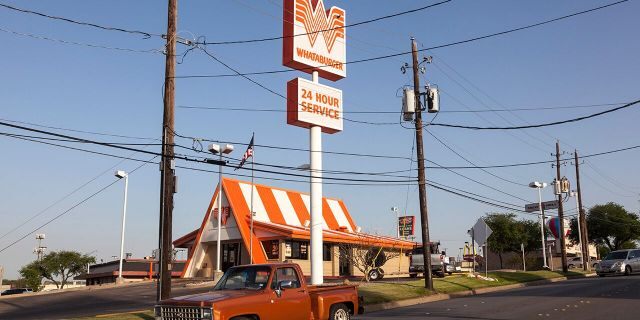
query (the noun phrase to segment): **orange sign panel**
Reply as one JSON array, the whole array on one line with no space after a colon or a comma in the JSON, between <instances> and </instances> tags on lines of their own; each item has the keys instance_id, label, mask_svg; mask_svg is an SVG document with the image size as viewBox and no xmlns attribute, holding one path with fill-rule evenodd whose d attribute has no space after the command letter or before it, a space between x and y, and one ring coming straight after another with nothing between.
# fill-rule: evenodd
<instances>
[{"instance_id":1,"label":"orange sign panel","mask_svg":"<svg viewBox=\"0 0 640 320\"><path fill-rule=\"evenodd\" d=\"M322 0L285 0L283 8L283 31L284 35L283 48L283 65L309 73L318 71L319 76L332 81L336 81L346 77L346 48L345 13L343 9L334 6L327 11Z\"/></svg>"}]
</instances>

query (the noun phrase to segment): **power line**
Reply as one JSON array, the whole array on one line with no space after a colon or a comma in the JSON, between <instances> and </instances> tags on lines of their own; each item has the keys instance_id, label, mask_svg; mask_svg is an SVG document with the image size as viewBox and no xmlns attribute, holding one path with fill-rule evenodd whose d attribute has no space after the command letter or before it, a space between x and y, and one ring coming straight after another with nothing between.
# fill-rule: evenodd
<instances>
[{"instance_id":1,"label":"power line","mask_svg":"<svg viewBox=\"0 0 640 320\"><path fill-rule=\"evenodd\" d=\"M100 25L93 23L80 21L68 18L56 16L51 15L26 9L19 8L12 6L6 4L0 3L0 7L1 7L23 13L31 14L50 19L62 21L78 25L86 26L100 29L110 31L114 31L132 34L138 34L144 36L145 38L149 38L153 36L160 37L162 36L159 34L151 33L142 31L126 29L117 27L106 26Z\"/></svg>"},{"instance_id":2,"label":"power line","mask_svg":"<svg viewBox=\"0 0 640 320\"><path fill-rule=\"evenodd\" d=\"M436 46L420 49L417 51L421 52L438 49L472 42L485 39L503 35L536 27L581 15L607 8L613 6L621 4L630 0L621 0L609 4L581 11L555 18L528 25L503 31L480 36ZM260 75L282 73L287 73L297 71L292 69L281 69L277 70L244 73L240 75L236 74L201 75L175 76L175 78L210 78L233 77L244 75ZM406 51L393 54L355 60L345 62L344 65L349 64L353 64L381 60L411 54L411 51ZM326 65L312 68L302 68L297 70L307 70L325 67L330 67L330 65Z\"/></svg>"},{"instance_id":3,"label":"power line","mask_svg":"<svg viewBox=\"0 0 640 320\"><path fill-rule=\"evenodd\" d=\"M446 0L440 2L425 6L392 14L387 15L366 20L342 26L305 33L296 34L291 36L278 36L254 39L242 40L225 41L213 42L196 42L196 44L209 45L219 45L242 44L271 41L284 39L315 34L322 32L348 28L360 25L362 25L387 19L421 11L437 6L453 1L451 0Z\"/></svg>"},{"instance_id":4,"label":"power line","mask_svg":"<svg viewBox=\"0 0 640 320\"><path fill-rule=\"evenodd\" d=\"M68 213L77 207L81 205L104 191L119 181L119 179L106 185L95 192L74 205L46 222L8 245L1 249L0 248L0 253L11 247L34 233ZM157 157L155 156L146 162L141 164L129 172L130 175L141 168L149 162L150 162Z\"/></svg>"},{"instance_id":5,"label":"power line","mask_svg":"<svg viewBox=\"0 0 640 320\"><path fill-rule=\"evenodd\" d=\"M539 124L521 126L503 127L487 127L469 126L452 124L438 123L431 123L432 126L437 126L455 128L463 129L480 130L517 130L524 129L537 128L557 125L575 122L584 120L607 114L613 112L636 105L636 104L640 103L640 99L621 106L600 112L589 115L571 119Z\"/></svg>"},{"instance_id":6,"label":"power line","mask_svg":"<svg viewBox=\"0 0 640 320\"><path fill-rule=\"evenodd\" d=\"M74 41L66 40L59 39L45 36L28 33L19 32L7 29L0 27L0 31L3 32L20 36L27 37L40 40L44 40L54 42L70 45L73 45L86 47L103 49L121 51L139 53L155 53L163 54L162 50L154 49L135 49L120 47L115 47L95 44L78 42Z\"/></svg>"}]
</instances>

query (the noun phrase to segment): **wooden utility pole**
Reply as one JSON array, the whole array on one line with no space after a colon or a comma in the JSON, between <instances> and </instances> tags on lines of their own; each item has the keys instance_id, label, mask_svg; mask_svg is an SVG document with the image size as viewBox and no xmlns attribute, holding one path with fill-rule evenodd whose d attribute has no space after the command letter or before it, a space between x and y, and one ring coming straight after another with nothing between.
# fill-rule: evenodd
<instances>
[{"instance_id":1,"label":"wooden utility pole","mask_svg":"<svg viewBox=\"0 0 640 320\"><path fill-rule=\"evenodd\" d=\"M560 228L559 233L561 249L562 269L564 273L568 272L567 260L566 249L566 244L564 228L563 195L562 190L557 190L559 191L558 200L558 216L560 223ZM561 181L560 158L560 151L559 140L556 143L556 168L557 176L556 181Z\"/></svg>"},{"instance_id":2,"label":"wooden utility pole","mask_svg":"<svg viewBox=\"0 0 640 320\"><path fill-rule=\"evenodd\" d=\"M419 197L421 221L422 240L423 246L424 264L423 262L425 281L425 289L433 290L432 274L431 269L431 256L428 217L426 183L424 162L423 139L422 133L423 127L421 116L422 110L420 99L419 70L417 44L412 37L413 74L414 82L414 90L416 106L415 110L416 116L415 124L416 132L416 141L419 190Z\"/></svg>"},{"instance_id":3,"label":"wooden utility pole","mask_svg":"<svg viewBox=\"0 0 640 320\"><path fill-rule=\"evenodd\" d=\"M170 298L171 292L171 277L173 256L172 249L172 225L173 195L175 191L174 136L175 82L174 84L175 68L176 33L177 25L177 0L168 0L168 18L165 55L166 56L164 90L164 105L162 135L161 187L160 214L159 230L160 230L159 241L160 245L159 252L159 272L158 293L157 300L161 300Z\"/></svg>"},{"instance_id":4,"label":"wooden utility pole","mask_svg":"<svg viewBox=\"0 0 640 320\"><path fill-rule=\"evenodd\" d=\"M585 213L583 209L582 197L581 190L580 182L579 165L579 158L577 150L574 150L574 158L576 174L576 187L578 199L578 204L579 208L578 215L578 223L580 224L581 232L581 237L580 241L583 258L583 270L588 272L591 268L588 232Z\"/></svg>"}]
</instances>

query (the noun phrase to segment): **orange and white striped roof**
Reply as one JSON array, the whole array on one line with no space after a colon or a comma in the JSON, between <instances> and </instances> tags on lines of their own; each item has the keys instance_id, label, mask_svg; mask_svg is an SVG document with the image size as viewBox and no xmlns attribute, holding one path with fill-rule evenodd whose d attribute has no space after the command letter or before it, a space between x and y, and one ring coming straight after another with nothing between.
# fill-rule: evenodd
<instances>
[{"instance_id":1,"label":"orange and white striped roof","mask_svg":"<svg viewBox=\"0 0 640 320\"><path fill-rule=\"evenodd\" d=\"M231 179L225 179L224 183L227 194L230 198L243 199L247 206L250 207L251 201L251 189L253 188L253 210L255 213L254 219L263 222L267 222L298 227L304 227L306 222L310 220L310 197L308 194L261 185L254 184L253 186L250 183ZM341 230L352 232L356 230L356 227L342 200L327 198L323 198L323 215L322 224L324 230ZM229 194L235 190L241 190L240 197Z\"/></svg>"}]
</instances>

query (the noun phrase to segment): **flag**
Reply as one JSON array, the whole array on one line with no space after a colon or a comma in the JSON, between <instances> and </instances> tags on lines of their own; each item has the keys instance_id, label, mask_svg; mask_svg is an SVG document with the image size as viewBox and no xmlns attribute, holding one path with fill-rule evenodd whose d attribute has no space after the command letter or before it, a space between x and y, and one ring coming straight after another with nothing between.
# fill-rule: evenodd
<instances>
[{"instance_id":1,"label":"flag","mask_svg":"<svg viewBox=\"0 0 640 320\"><path fill-rule=\"evenodd\" d=\"M240 164L234 169L237 170L243 166L248 158L253 157L254 140L254 136L253 134L247 149L243 155Z\"/></svg>"}]
</instances>

